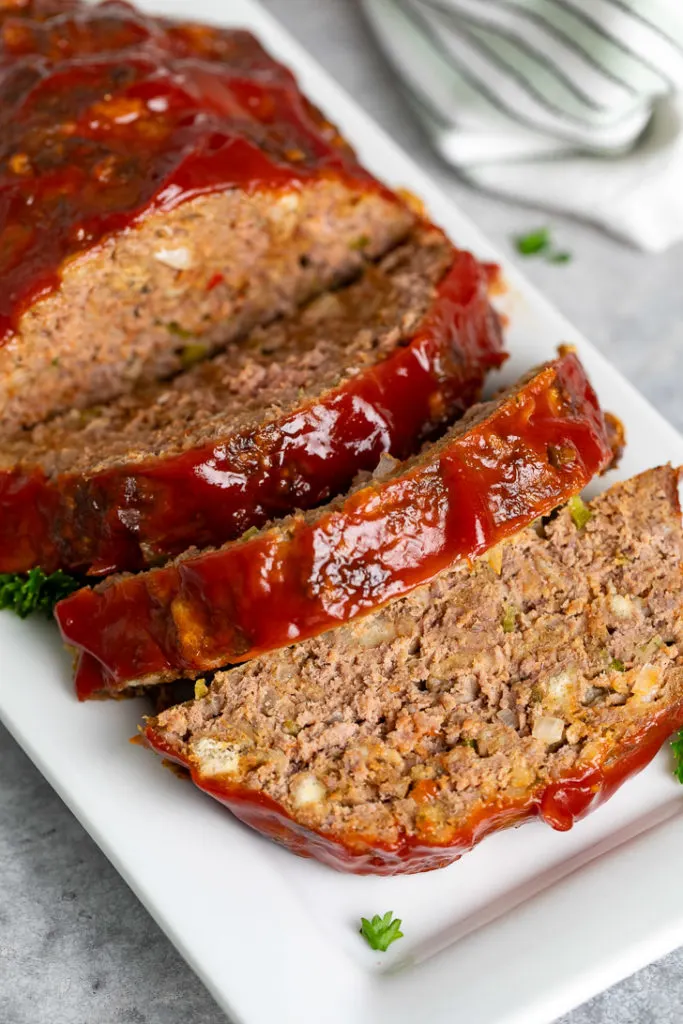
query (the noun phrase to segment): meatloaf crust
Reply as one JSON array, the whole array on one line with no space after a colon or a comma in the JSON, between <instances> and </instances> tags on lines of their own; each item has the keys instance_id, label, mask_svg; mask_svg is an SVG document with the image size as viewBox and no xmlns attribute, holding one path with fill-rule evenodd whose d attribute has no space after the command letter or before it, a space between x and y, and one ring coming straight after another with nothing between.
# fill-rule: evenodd
<instances>
[{"instance_id":1,"label":"meatloaf crust","mask_svg":"<svg viewBox=\"0 0 683 1024\"><path fill-rule=\"evenodd\" d=\"M569 353L533 372L498 399L474 408L440 440L411 461L380 466L375 479L326 507L293 517L214 551L188 553L171 565L132 577L112 577L92 589L82 589L58 605L55 612L66 643L82 652L75 679L79 696L196 675L315 634L370 611L424 582L459 558L470 559L566 500L609 463L612 455L603 416L577 356Z\"/></svg>"},{"instance_id":2,"label":"meatloaf crust","mask_svg":"<svg viewBox=\"0 0 683 1024\"><path fill-rule=\"evenodd\" d=\"M125 3L60 5L33 2L3 6L0 21L0 431L34 423L61 409L89 406L181 369L182 338L168 328L177 325L211 351L360 270L366 259L379 256L406 234L415 218L405 203L361 168L346 141L300 91L292 74L266 53L250 33L144 16Z\"/></svg>"},{"instance_id":3,"label":"meatloaf crust","mask_svg":"<svg viewBox=\"0 0 683 1024\"><path fill-rule=\"evenodd\" d=\"M425 224L356 282L334 292L327 292L293 315L254 332L216 357L201 362L167 383L152 385L102 407L67 413L3 443L0 453L0 572L22 572L34 567L96 573L138 569L164 561L191 546L219 545L270 519L319 504L348 488L357 471L373 469L384 451L404 459L444 423L463 413L478 397L486 371L503 361L500 323L488 300L487 272L471 255L455 250L440 230ZM187 362L197 358L196 342L187 342Z\"/></svg>"},{"instance_id":4,"label":"meatloaf crust","mask_svg":"<svg viewBox=\"0 0 683 1024\"><path fill-rule=\"evenodd\" d=\"M677 471L664 466L617 485L590 505L590 518L565 509L539 529L528 528L470 567L461 562L426 586L364 619L216 676L204 696L149 720L144 733L150 746L189 768L197 785L226 804L237 817L295 851L342 870L383 874L427 870L450 863L486 834L536 815L563 831L648 762L668 735L683 724L683 537Z\"/></svg>"}]
</instances>

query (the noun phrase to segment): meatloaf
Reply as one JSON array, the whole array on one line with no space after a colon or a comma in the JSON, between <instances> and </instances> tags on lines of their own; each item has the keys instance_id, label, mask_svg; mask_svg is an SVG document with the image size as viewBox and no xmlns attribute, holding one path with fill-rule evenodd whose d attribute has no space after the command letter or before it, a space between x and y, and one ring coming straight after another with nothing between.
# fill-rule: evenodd
<instances>
[{"instance_id":1,"label":"meatloaf","mask_svg":"<svg viewBox=\"0 0 683 1024\"><path fill-rule=\"evenodd\" d=\"M231 343L225 352L189 368L170 382L150 385L101 407L67 412L4 443L0 451L0 572L20 572L35 567L95 572L137 569L173 557L192 545L220 544L271 518L316 505L347 489L358 470L373 469L383 451L403 459L444 422L460 414L477 399L486 370L503 360L500 324L488 301L486 271L467 253L456 251L438 229L423 225L376 266L370 263L359 280L339 290L326 292L289 317L253 331L246 341ZM187 342L185 361L196 360L196 342Z\"/></svg>"},{"instance_id":2,"label":"meatloaf","mask_svg":"<svg viewBox=\"0 0 683 1024\"><path fill-rule=\"evenodd\" d=\"M337 131L301 93L292 74L267 54L248 32L146 18L124 2L93 4L26 2L2 6L0 38L0 430L32 424L61 409L88 406L129 390L136 382L156 379L179 371L188 336L209 352L360 270L366 259L381 255L407 233L415 218L404 202L366 173Z\"/></svg>"},{"instance_id":3,"label":"meatloaf","mask_svg":"<svg viewBox=\"0 0 683 1024\"><path fill-rule=\"evenodd\" d=\"M441 439L404 464L383 458L373 479L321 509L295 515L215 550L187 553L170 565L134 576L111 577L94 588L84 588L56 606L56 614L65 642L81 652L75 681L80 698L202 673L310 636L372 610L426 581L456 559L473 557L575 494L612 460L608 434L596 397L575 354L570 353L536 370L496 400L474 408Z\"/></svg>"},{"instance_id":4,"label":"meatloaf","mask_svg":"<svg viewBox=\"0 0 683 1024\"><path fill-rule=\"evenodd\" d=\"M462 561L427 585L366 618L216 676L211 686L197 685L200 697L149 720L144 734L152 747L190 768L194 781L248 824L294 850L342 870L384 874L427 870L448 864L488 833L537 814L555 829L564 830L650 760L667 736L683 724L683 540L675 470L664 466L617 485L590 505L588 521L570 508L503 543L495 553L469 566Z\"/></svg>"}]
</instances>

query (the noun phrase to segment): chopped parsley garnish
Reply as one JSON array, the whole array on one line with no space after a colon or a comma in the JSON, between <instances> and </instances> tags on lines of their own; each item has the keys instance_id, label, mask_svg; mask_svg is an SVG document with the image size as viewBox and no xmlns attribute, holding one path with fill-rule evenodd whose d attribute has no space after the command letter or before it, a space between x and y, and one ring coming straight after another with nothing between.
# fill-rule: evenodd
<instances>
[{"instance_id":1,"label":"chopped parsley garnish","mask_svg":"<svg viewBox=\"0 0 683 1024\"><path fill-rule=\"evenodd\" d=\"M610 663L610 669L620 672L625 672L625 667L624 663L621 659L613 658Z\"/></svg>"},{"instance_id":2,"label":"chopped parsley garnish","mask_svg":"<svg viewBox=\"0 0 683 1024\"><path fill-rule=\"evenodd\" d=\"M568 502L568 508L572 519L578 530L584 528L592 516L592 512L579 496L575 495L570 498Z\"/></svg>"},{"instance_id":3,"label":"chopped parsley garnish","mask_svg":"<svg viewBox=\"0 0 683 1024\"><path fill-rule=\"evenodd\" d=\"M166 324L167 330L173 335L183 339L190 339L195 337L194 333L185 328L176 321L171 321Z\"/></svg>"},{"instance_id":4,"label":"chopped parsley garnish","mask_svg":"<svg viewBox=\"0 0 683 1024\"><path fill-rule=\"evenodd\" d=\"M373 950L386 951L391 943L404 936L400 930L401 924L401 919L393 919L393 912L389 911L382 917L375 915L371 921L361 917L361 925L360 932Z\"/></svg>"},{"instance_id":5,"label":"chopped parsley garnish","mask_svg":"<svg viewBox=\"0 0 683 1024\"><path fill-rule=\"evenodd\" d=\"M534 255L546 252L550 247L551 241L549 228L544 227L522 235L515 236L515 244L518 252L522 255Z\"/></svg>"},{"instance_id":6,"label":"chopped parsley garnish","mask_svg":"<svg viewBox=\"0 0 683 1024\"><path fill-rule=\"evenodd\" d=\"M515 235L514 242L517 251L524 256L530 256L543 255L548 262L559 264L568 263L572 257L568 251L554 249L550 229L545 226L523 235Z\"/></svg>"},{"instance_id":7,"label":"chopped parsley garnish","mask_svg":"<svg viewBox=\"0 0 683 1024\"><path fill-rule=\"evenodd\" d=\"M0 609L12 610L23 619L35 612L41 612L50 618L55 604L82 586L80 582L73 577L59 570L49 575L45 574L40 568L34 568L27 574L0 574Z\"/></svg>"},{"instance_id":8,"label":"chopped parsley garnish","mask_svg":"<svg viewBox=\"0 0 683 1024\"><path fill-rule=\"evenodd\" d=\"M683 729L679 731L671 742L671 745L675 761L674 774L678 781L683 784Z\"/></svg>"}]
</instances>

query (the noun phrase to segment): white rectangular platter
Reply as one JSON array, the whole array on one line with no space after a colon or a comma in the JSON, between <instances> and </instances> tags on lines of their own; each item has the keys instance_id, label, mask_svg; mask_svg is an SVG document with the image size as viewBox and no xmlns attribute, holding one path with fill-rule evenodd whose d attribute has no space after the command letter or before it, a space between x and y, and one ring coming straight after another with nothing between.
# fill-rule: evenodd
<instances>
[{"instance_id":1,"label":"white rectangular platter","mask_svg":"<svg viewBox=\"0 0 683 1024\"><path fill-rule=\"evenodd\" d=\"M374 1024L381 1019L397 1024L542 1024L683 941L683 892L678 865L683 844L683 793L671 776L668 750L608 804L567 834L556 834L539 822L495 836L450 868L427 875L381 879L338 875L318 864L300 860L253 834L212 801L164 770L153 755L128 743L144 707L137 702L77 704L72 692L69 661L49 623L21 622L5 612L0 615L0 717L237 1024ZM296 72L305 90L342 128L376 175L421 195L434 219L459 243L487 259L501 258L417 167L262 9L250 0L150 0L139 5L150 11L247 27ZM618 474L626 476L663 461L683 463L683 439L510 267L504 267L510 289L501 304L510 318L508 341L512 355L501 378L506 380L551 355L559 342L576 343L604 405L624 419L630 443ZM402 918L405 937L385 954L373 953L358 936L358 918L391 909ZM189 887L192 899L178 898Z\"/></svg>"}]
</instances>

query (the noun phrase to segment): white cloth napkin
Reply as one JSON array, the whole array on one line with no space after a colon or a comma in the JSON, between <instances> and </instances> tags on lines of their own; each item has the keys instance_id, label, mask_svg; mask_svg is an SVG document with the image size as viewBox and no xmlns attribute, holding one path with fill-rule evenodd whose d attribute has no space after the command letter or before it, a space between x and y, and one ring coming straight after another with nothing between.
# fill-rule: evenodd
<instances>
[{"instance_id":1,"label":"white cloth napkin","mask_svg":"<svg viewBox=\"0 0 683 1024\"><path fill-rule=\"evenodd\" d=\"M407 98L440 154L473 184L517 199L588 219L644 249L659 252L683 237L683 0L363 0L366 13L386 54L400 76Z\"/></svg>"}]
</instances>

